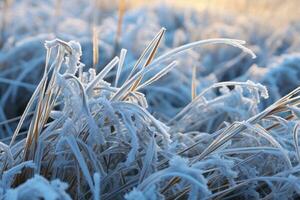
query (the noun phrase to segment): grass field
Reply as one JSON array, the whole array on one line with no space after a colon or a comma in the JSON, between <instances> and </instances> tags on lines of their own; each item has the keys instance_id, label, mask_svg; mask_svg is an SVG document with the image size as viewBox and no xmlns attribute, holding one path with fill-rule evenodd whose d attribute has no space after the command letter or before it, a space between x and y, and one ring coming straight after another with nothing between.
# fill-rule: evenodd
<instances>
[{"instance_id":1,"label":"grass field","mask_svg":"<svg viewBox=\"0 0 300 200\"><path fill-rule=\"evenodd\" d=\"M87 199L100 200L171 200L186 199L190 200L215 199L298 199L300 195L300 151L299 147L300 101L300 20L297 12L300 4L298 0L281 1L277 0L169 0L161 1L121 0L64 0L5 0L0 3L0 200L83 200Z\"/></svg>"}]
</instances>

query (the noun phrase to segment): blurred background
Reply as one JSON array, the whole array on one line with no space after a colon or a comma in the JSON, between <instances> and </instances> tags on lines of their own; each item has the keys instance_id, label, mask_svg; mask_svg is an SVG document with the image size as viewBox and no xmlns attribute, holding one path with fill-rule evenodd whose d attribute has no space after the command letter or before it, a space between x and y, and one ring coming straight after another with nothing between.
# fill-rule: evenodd
<instances>
[{"instance_id":1,"label":"blurred background","mask_svg":"<svg viewBox=\"0 0 300 200\"><path fill-rule=\"evenodd\" d=\"M277 0L153 0L157 5L162 3L175 6L175 7L188 8L195 8L200 10L208 10L216 12L225 12L247 16L257 17L261 20L266 20L265 23L280 23L282 24L299 20L299 8L300 2L297 0L289 0L285 1ZM142 0L133 0L128 2L132 5L140 6L147 4L153 4L148 1Z\"/></svg>"},{"instance_id":2,"label":"blurred background","mask_svg":"<svg viewBox=\"0 0 300 200\"><path fill-rule=\"evenodd\" d=\"M84 70L94 67L98 72L115 56L120 54L121 48L126 48L128 52L125 60L124 77L128 74L131 68L149 43L162 27L168 29L159 48L159 54L188 43L211 38L231 38L243 40L247 42L246 46L253 50L258 58L253 59L238 49L224 45L212 45L192 49L174 58L180 62L180 66L167 75L157 83L143 91L146 95L149 102L149 110L154 113L160 113L160 117L171 117L191 101L191 78L195 67L197 80L196 89L198 93L211 84L222 81L245 81L250 80L261 83L267 86L271 97L262 103L261 110L300 84L300 25L299 0L154 0L150 1L142 0L52 0L0 0L0 127L7 136L12 133L16 120L23 111L43 72L45 56L44 41L59 38L66 41L73 40L79 41L82 47L82 61L86 66ZM113 81L115 70L108 78L108 83Z\"/></svg>"}]
</instances>

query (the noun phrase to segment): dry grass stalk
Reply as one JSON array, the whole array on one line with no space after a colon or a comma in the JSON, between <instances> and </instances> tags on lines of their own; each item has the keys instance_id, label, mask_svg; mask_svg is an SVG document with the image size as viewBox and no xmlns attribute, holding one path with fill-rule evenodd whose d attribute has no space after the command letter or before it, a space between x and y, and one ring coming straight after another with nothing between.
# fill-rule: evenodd
<instances>
[{"instance_id":1,"label":"dry grass stalk","mask_svg":"<svg viewBox=\"0 0 300 200\"><path fill-rule=\"evenodd\" d=\"M3 3L3 5L2 14L0 15L2 19L1 18L0 31L0 47L4 44L5 36L5 30L7 25L5 24L7 24L8 16L7 17L9 10L10 6L12 2L12 0L4 0Z\"/></svg>"},{"instance_id":2,"label":"dry grass stalk","mask_svg":"<svg viewBox=\"0 0 300 200\"><path fill-rule=\"evenodd\" d=\"M119 0L118 11L118 18L117 29L115 39L115 41L114 48L116 52L119 48L119 44L121 39L122 30L123 18L126 11L126 0Z\"/></svg>"},{"instance_id":3,"label":"dry grass stalk","mask_svg":"<svg viewBox=\"0 0 300 200\"><path fill-rule=\"evenodd\" d=\"M162 38L163 37L165 33L165 29L162 29L158 36L158 39L155 41L154 46L149 55L144 65L143 67L142 65L142 69L147 67L151 62L154 58L155 55L157 51ZM133 91L137 88L141 81L143 77L143 75L141 75L138 79L133 85L131 89L131 91Z\"/></svg>"},{"instance_id":4,"label":"dry grass stalk","mask_svg":"<svg viewBox=\"0 0 300 200\"><path fill-rule=\"evenodd\" d=\"M93 27L93 42L92 40L93 46L93 68L96 69L99 61L99 43L98 34L99 32L95 24Z\"/></svg>"}]
</instances>

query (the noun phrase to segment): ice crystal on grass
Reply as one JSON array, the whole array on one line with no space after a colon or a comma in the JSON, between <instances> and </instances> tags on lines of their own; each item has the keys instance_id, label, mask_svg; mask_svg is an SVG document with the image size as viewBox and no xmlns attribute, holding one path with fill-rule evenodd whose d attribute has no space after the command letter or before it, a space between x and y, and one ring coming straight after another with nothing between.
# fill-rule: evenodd
<instances>
[{"instance_id":1,"label":"ice crystal on grass","mask_svg":"<svg viewBox=\"0 0 300 200\"><path fill-rule=\"evenodd\" d=\"M89 27L85 21L73 18L78 12L72 7L60 17L58 12L55 20L62 19L60 25L55 28L56 35L69 41L54 38L49 33L29 38L25 33L19 35L21 42L15 43L12 38L3 44L6 53L0 52L1 73L0 82L9 84L1 97L0 119L6 120L7 108L12 108L10 101L11 97L19 104L24 104L18 97L23 95L24 90L34 91L30 100L26 105L22 116L11 121L0 122L4 129L5 141L0 141L0 198L9 199L129 199L181 199L262 198L295 198L299 196L299 128L299 99L297 54L286 55L271 62L265 58L264 51L275 55L290 51L294 48L289 39L277 44L277 34L264 43L265 33L256 34L244 20L235 23L243 24L244 29L232 31L232 24L227 22L222 25L215 23L211 14L206 12L206 24L192 12L184 13L165 7L134 11L124 16L123 38L114 27L116 20L109 17L94 27L93 65L88 58L92 48L90 40L85 38L84 26ZM252 65L255 55L242 40L222 38L233 33L236 38L243 36L249 40L257 56L257 65ZM27 27L23 20L14 30L5 30L5 36ZM46 40L46 59L44 59L40 42ZM90 7L81 13L86 19L94 8ZM212 33L219 38L196 41ZM78 37L78 42L69 33L75 29ZM78 28L72 20L79 20L82 26ZM166 24L170 31L163 28L156 33L162 24ZM206 27L197 36L199 25ZM40 32L37 27L28 35ZM12 5L17 8L25 5L21 3ZM44 72L36 69L44 64ZM43 14L42 9L34 11L39 15ZM15 115L18 111L12 111L8 114ZM18 124L8 125L17 120ZM100 33L101 41L96 41Z\"/></svg>"},{"instance_id":2,"label":"ice crystal on grass","mask_svg":"<svg viewBox=\"0 0 300 200\"><path fill-rule=\"evenodd\" d=\"M54 180L50 182L49 182L44 178L38 175L35 175L35 176L16 188L8 190L4 198L6 200L25 200L29 199L36 200L42 199L49 200L71 200L71 197L64 191L67 189L68 185L65 183L63 183L58 180Z\"/></svg>"}]
</instances>

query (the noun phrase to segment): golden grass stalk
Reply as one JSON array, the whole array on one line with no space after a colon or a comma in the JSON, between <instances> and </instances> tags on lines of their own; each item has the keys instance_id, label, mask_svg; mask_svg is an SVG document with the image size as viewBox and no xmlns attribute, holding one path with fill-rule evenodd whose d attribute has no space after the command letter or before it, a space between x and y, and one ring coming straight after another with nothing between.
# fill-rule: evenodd
<instances>
[{"instance_id":1,"label":"golden grass stalk","mask_svg":"<svg viewBox=\"0 0 300 200\"><path fill-rule=\"evenodd\" d=\"M126 9L126 4L125 0L119 0L118 13L118 22L116 34L115 39L115 49L116 51L119 47L120 39L121 39L122 29L123 19Z\"/></svg>"},{"instance_id":2,"label":"golden grass stalk","mask_svg":"<svg viewBox=\"0 0 300 200\"><path fill-rule=\"evenodd\" d=\"M128 77L125 82L128 81L129 78L131 78L140 64L145 57L153 47L155 43L158 39L162 33L162 32L166 30L165 28L162 28L159 32L150 43L144 50L139 58L135 64Z\"/></svg>"},{"instance_id":3,"label":"golden grass stalk","mask_svg":"<svg viewBox=\"0 0 300 200\"><path fill-rule=\"evenodd\" d=\"M62 0L56 0L55 3L55 17L58 18L61 14L61 12Z\"/></svg>"},{"instance_id":4,"label":"golden grass stalk","mask_svg":"<svg viewBox=\"0 0 300 200\"><path fill-rule=\"evenodd\" d=\"M54 5L54 19L55 23L53 23L53 27L50 28L52 28L51 32L52 30L55 34L57 31L57 24L59 23L59 19L61 15L62 5L62 0L55 0Z\"/></svg>"},{"instance_id":5,"label":"golden grass stalk","mask_svg":"<svg viewBox=\"0 0 300 200\"><path fill-rule=\"evenodd\" d=\"M247 129L255 132L267 140L273 145L279 149L284 155L287 166L290 168L292 167L291 162L284 150L281 146L273 137L269 132L270 130L276 128L280 124L276 123L272 126L265 128L259 124L260 121L269 117L269 116L277 113L288 112L291 110L291 106L299 105L299 97L300 87L299 87L283 97L260 113L250 118L244 122L240 123L241 122L235 122L228 127L224 129L220 130L219 136L198 156L190 163L192 164L203 159L211 153L218 149L221 146L233 137L238 134L240 134ZM161 192L164 193L169 189L175 184L182 180L178 177L173 177ZM294 138L297 136L298 125L293 129ZM287 121L293 118L293 115L286 117ZM190 149L198 145L196 143L186 149ZM295 147L298 144L298 140L294 139ZM296 152L300 150L296 148ZM186 152L186 150L179 153Z\"/></svg>"},{"instance_id":6,"label":"golden grass stalk","mask_svg":"<svg viewBox=\"0 0 300 200\"><path fill-rule=\"evenodd\" d=\"M93 45L93 68L96 69L97 64L98 66L99 58L99 48L98 44L99 46L98 34L98 30L96 26L94 24L93 28L93 32L92 37L93 37L92 41Z\"/></svg>"},{"instance_id":7,"label":"golden grass stalk","mask_svg":"<svg viewBox=\"0 0 300 200\"><path fill-rule=\"evenodd\" d=\"M139 82L138 80L143 77L143 76L145 65L143 67L140 71L136 72L142 61L150 51L154 49L156 45L157 41L162 36L166 29L164 28L162 28L159 32L146 48L141 55L133 67L129 75L124 83L114 95L111 99L112 101L114 100L121 99L125 99L131 91L134 91L132 89L134 86L134 84L138 84L135 87L137 87Z\"/></svg>"},{"instance_id":8,"label":"golden grass stalk","mask_svg":"<svg viewBox=\"0 0 300 200\"><path fill-rule=\"evenodd\" d=\"M139 85L136 90L138 90L147 86L151 84L159 79L165 75L169 72L175 67L179 64L178 63L177 61L173 61L173 62L169 64L169 65L164 68L159 72L151 78L143 83L144 84Z\"/></svg>"},{"instance_id":9,"label":"golden grass stalk","mask_svg":"<svg viewBox=\"0 0 300 200\"><path fill-rule=\"evenodd\" d=\"M12 139L16 138L27 114L29 109L31 109L33 103L37 98L37 104L32 118L24 145L24 151L22 157L23 162L30 160L35 160L38 147L38 140L41 132L45 126L49 118L50 113L53 108L55 104L56 98L58 95L59 90L55 82L57 73L61 65L64 60L64 52L66 49L62 43L59 47L59 52L57 58L57 62L49 70L48 68L49 60L51 52L51 49L48 49L47 53L45 69L43 77L41 82L34 93L28 107L26 108L14 134ZM15 180L14 185L17 185L23 182L32 175L33 169L28 169L21 173L22 174L17 175ZM53 72L51 76L48 83L48 78L49 72L53 69ZM13 145L13 139L10 144Z\"/></svg>"},{"instance_id":10,"label":"golden grass stalk","mask_svg":"<svg viewBox=\"0 0 300 200\"><path fill-rule=\"evenodd\" d=\"M0 15L2 19L1 18L0 31L0 46L1 48L2 44L4 44L5 31L7 22L7 17L10 5L11 5L12 1L13 0L4 0L3 5L4 3L3 11L2 9L2 14Z\"/></svg>"},{"instance_id":11,"label":"golden grass stalk","mask_svg":"<svg viewBox=\"0 0 300 200\"><path fill-rule=\"evenodd\" d=\"M165 29L161 29L163 30L159 33L158 38L155 42L154 45L154 47L150 53L145 63L145 64L142 68L142 69L147 67L152 61L153 60L156 53L157 53L158 47L165 32ZM141 75L136 81L133 85L131 89L131 91L134 91L139 85L143 77L143 75Z\"/></svg>"},{"instance_id":12,"label":"golden grass stalk","mask_svg":"<svg viewBox=\"0 0 300 200\"><path fill-rule=\"evenodd\" d=\"M15 141L15 140L18 135L23 124L25 120L28 115L28 114L32 108L34 102L39 94L39 93L47 78L47 70L51 53L51 49L50 48L47 52L46 58L45 71L43 77L41 81L38 85L32 96L29 101L24 111L24 112L21 117L19 122L13 135L9 146L11 147Z\"/></svg>"}]
</instances>

